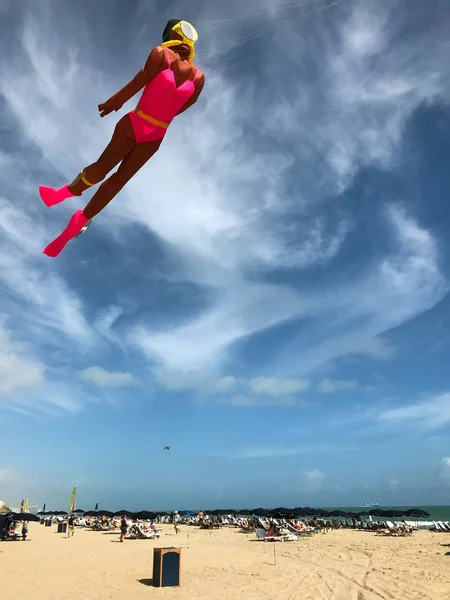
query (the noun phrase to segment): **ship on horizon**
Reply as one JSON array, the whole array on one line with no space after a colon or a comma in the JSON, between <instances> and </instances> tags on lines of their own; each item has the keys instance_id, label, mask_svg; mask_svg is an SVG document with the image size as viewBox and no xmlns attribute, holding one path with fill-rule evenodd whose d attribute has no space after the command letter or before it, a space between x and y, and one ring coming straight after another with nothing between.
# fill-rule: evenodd
<instances>
[{"instance_id":1,"label":"ship on horizon","mask_svg":"<svg viewBox=\"0 0 450 600\"><path fill-rule=\"evenodd\" d=\"M365 508L377 508L379 507L379 503L373 502L369 503L367 502L362 506Z\"/></svg>"}]
</instances>

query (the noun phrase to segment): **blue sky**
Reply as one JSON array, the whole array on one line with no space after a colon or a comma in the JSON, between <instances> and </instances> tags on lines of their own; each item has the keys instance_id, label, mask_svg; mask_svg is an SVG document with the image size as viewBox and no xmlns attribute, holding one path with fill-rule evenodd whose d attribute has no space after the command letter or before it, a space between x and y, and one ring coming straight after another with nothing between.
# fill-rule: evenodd
<instances>
[{"instance_id":1,"label":"blue sky","mask_svg":"<svg viewBox=\"0 0 450 600\"><path fill-rule=\"evenodd\" d=\"M450 493L450 396L448 323L450 315L449 170L450 116L449 17L443 0L424 3L344 0L324 11L325 2L202 1L165 3L97 0L92 8L83 2L3 2L0 71L0 421L0 498L17 505L23 497L59 509L67 507L71 485L78 484L78 505L87 508L190 508L321 505L446 503ZM139 71L167 20L175 16L191 20L200 31L196 60L208 81L199 103L174 122L159 152L99 216L85 236L71 243L56 261L40 254L92 192L48 210L38 197L38 184L64 185L102 152L119 117L135 105L136 97L119 112L100 120L96 108Z\"/></svg>"}]
</instances>

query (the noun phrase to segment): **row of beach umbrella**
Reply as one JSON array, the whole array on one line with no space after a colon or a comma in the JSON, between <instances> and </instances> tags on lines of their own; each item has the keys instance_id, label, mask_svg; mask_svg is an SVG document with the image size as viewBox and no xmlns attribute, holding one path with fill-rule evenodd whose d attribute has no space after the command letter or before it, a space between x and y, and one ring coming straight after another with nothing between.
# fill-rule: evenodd
<instances>
[{"instance_id":1,"label":"row of beach umbrella","mask_svg":"<svg viewBox=\"0 0 450 600\"><path fill-rule=\"evenodd\" d=\"M425 510L414 508L406 510L374 508L368 511L352 511L315 509L310 507L299 507L291 509L283 507L279 507L274 509L266 509L262 508L237 510L235 509L226 509L204 510L202 513L215 516L228 515L253 516L262 517L285 518L311 517L326 518L332 517L337 518L382 517L403 518L429 518L430 514ZM132 511L124 509L113 512L106 510L97 510L85 511L78 509L72 512L78 515L86 517L115 517L124 515L130 518L142 520L150 520L162 516L168 516L172 513L166 512L156 512L144 510L138 511ZM37 513L40 516L62 516L67 515L67 511L46 511ZM189 516L198 514L190 510L180 511L181 515Z\"/></svg>"}]
</instances>

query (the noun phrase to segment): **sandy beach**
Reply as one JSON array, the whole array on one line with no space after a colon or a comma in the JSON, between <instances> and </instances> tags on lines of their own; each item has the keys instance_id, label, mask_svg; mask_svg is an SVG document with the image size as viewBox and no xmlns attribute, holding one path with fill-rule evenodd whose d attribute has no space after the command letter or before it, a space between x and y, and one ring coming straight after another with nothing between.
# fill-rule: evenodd
<instances>
[{"instance_id":1,"label":"sandy beach","mask_svg":"<svg viewBox=\"0 0 450 600\"><path fill-rule=\"evenodd\" d=\"M127 540L121 544L117 533L77 529L72 539L57 533L55 525L50 529L31 522L29 541L0 543L0 598L7 600L101 600L105 599L126 600L138 598L244 600L419 600L450 600L450 544L450 536L422 531L416 532L410 537L382 537L372 533L354 530L333 530L293 542L274 543L258 542L254 534L244 534L234 528L211 531L181 525L181 532L177 537L172 526L164 525L161 540ZM182 547L181 588L156 588L151 585L153 548L172 546Z\"/></svg>"}]
</instances>

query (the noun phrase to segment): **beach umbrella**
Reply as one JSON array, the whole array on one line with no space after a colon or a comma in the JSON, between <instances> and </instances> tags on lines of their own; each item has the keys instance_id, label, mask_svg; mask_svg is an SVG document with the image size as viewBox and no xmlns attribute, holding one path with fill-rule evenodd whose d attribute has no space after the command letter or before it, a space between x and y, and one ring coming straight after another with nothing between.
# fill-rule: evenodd
<instances>
[{"instance_id":1,"label":"beach umbrella","mask_svg":"<svg viewBox=\"0 0 450 600\"><path fill-rule=\"evenodd\" d=\"M111 511L103 510L99 510L101 511L96 511L95 514L97 516L103 517L104 516L108 517L113 516L113 513Z\"/></svg>"},{"instance_id":2,"label":"beach umbrella","mask_svg":"<svg viewBox=\"0 0 450 600\"><path fill-rule=\"evenodd\" d=\"M114 516L120 516L124 515L128 517L131 517L133 514L133 512L123 509L123 510L117 511L111 515Z\"/></svg>"},{"instance_id":3,"label":"beach umbrella","mask_svg":"<svg viewBox=\"0 0 450 600\"><path fill-rule=\"evenodd\" d=\"M262 517L267 515L269 511L266 509L260 508L256 508L251 511L251 515L252 514L256 516Z\"/></svg>"},{"instance_id":4,"label":"beach umbrella","mask_svg":"<svg viewBox=\"0 0 450 600\"><path fill-rule=\"evenodd\" d=\"M272 518L279 519L294 519L296 515L287 513L283 513L279 512L281 513L275 513L271 515Z\"/></svg>"},{"instance_id":5,"label":"beach umbrella","mask_svg":"<svg viewBox=\"0 0 450 600\"><path fill-rule=\"evenodd\" d=\"M422 518L428 518L432 515L426 511L421 509L413 508L414 509L410 509L405 512L405 516L411 517Z\"/></svg>"},{"instance_id":6,"label":"beach umbrella","mask_svg":"<svg viewBox=\"0 0 450 600\"><path fill-rule=\"evenodd\" d=\"M279 507L269 511L268 514L271 516L277 514L291 514L293 509L289 509L284 507Z\"/></svg>"},{"instance_id":7,"label":"beach umbrella","mask_svg":"<svg viewBox=\"0 0 450 600\"><path fill-rule=\"evenodd\" d=\"M325 513L327 515L329 514L328 511L325 511L322 509L307 507L304 509L310 512L308 513L312 516L321 516Z\"/></svg>"},{"instance_id":8,"label":"beach umbrella","mask_svg":"<svg viewBox=\"0 0 450 600\"><path fill-rule=\"evenodd\" d=\"M324 509L320 509L320 508L318 509L311 509L315 512L313 512L313 516L315 516L325 518L330 516L330 512Z\"/></svg>"},{"instance_id":9,"label":"beach umbrella","mask_svg":"<svg viewBox=\"0 0 450 600\"><path fill-rule=\"evenodd\" d=\"M385 510L386 516L390 516L394 518L401 518L405 516L405 511L403 510Z\"/></svg>"},{"instance_id":10,"label":"beach umbrella","mask_svg":"<svg viewBox=\"0 0 450 600\"><path fill-rule=\"evenodd\" d=\"M308 516L304 508L300 507L299 507L293 509L293 514L297 517L303 517Z\"/></svg>"},{"instance_id":11,"label":"beach umbrella","mask_svg":"<svg viewBox=\"0 0 450 600\"><path fill-rule=\"evenodd\" d=\"M339 517L344 518L348 516L348 513L344 511L340 510L335 510L331 512L330 511L330 516L333 517Z\"/></svg>"},{"instance_id":12,"label":"beach umbrella","mask_svg":"<svg viewBox=\"0 0 450 600\"><path fill-rule=\"evenodd\" d=\"M92 510L93 511L88 511L84 513L84 516L87 517L92 517L97 516L97 512Z\"/></svg>"},{"instance_id":13,"label":"beach umbrella","mask_svg":"<svg viewBox=\"0 0 450 600\"><path fill-rule=\"evenodd\" d=\"M156 518L156 513L145 510L144 510L134 513L133 517L139 520L151 520Z\"/></svg>"},{"instance_id":14,"label":"beach umbrella","mask_svg":"<svg viewBox=\"0 0 450 600\"><path fill-rule=\"evenodd\" d=\"M38 516L30 513L11 513L10 515L13 520L16 521L30 521L39 522L39 519L40 520Z\"/></svg>"},{"instance_id":15,"label":"beach umbrella","mask_svg":"<svg viewBox=\"0 0 450 600\"><path fill-rule=\"evenodd\" d=\"M237 514L244 516L248 516L252 514L250 510L247 509L237 510Z\"/></svg>"},{"instance_id":16,"label":"beach umbrella","mask_svg":"<svg viewBox=\"0 0 450 600\"><path fill-rule=\"evenodd\" d=\"M85 514L85 511L81 509L77 509L73 511L73 514Z\"/></svg>"},{"instance_id":17,"label":"beach umbrella","mask_svg":"<svg viewBox=\"0 0 450 600\"><path fill-rule=\"evenodd\" d=\"M191 516L195 514L194 511L190 510L185 510L180 513L186 516Z\"/></svg>"}]
</instances>

